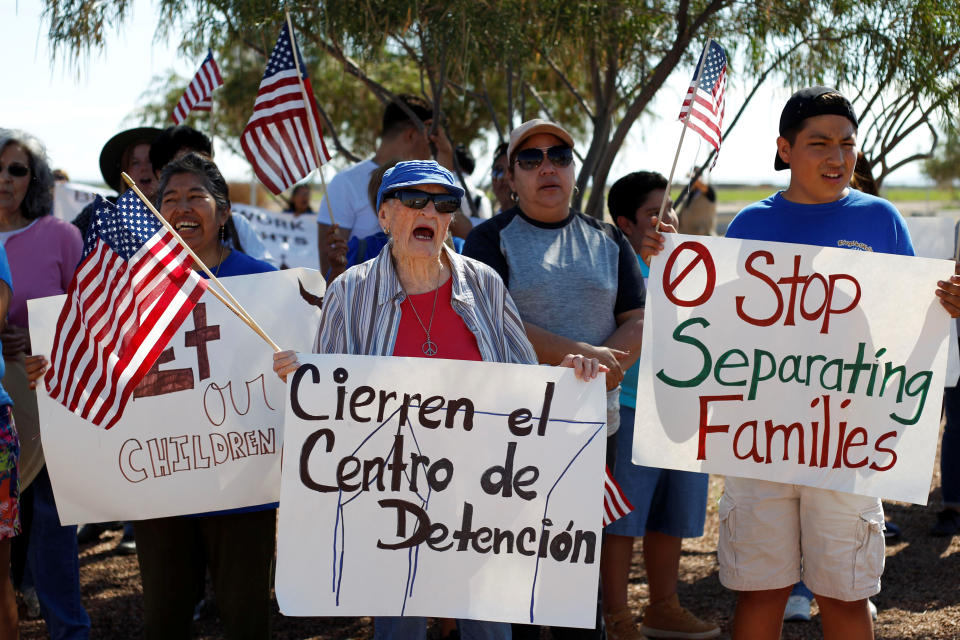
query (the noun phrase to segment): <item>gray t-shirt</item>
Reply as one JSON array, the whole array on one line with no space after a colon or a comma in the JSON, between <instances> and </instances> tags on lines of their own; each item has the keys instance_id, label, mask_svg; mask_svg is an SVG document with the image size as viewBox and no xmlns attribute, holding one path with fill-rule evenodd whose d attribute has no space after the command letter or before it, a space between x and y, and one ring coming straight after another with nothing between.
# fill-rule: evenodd
<instances>
[{"instance_id":1,"label":"gray t-shirt","mask_svg":"<svg viewBox=\"0 0 960 640\"><path fill-rule=\"evenodd\" d=\"M547 223L531 219L516 206L475 227L466 239L463 254L481 261L494 268L504 281L524 320L570 339L600 346L617 328L616 315L643 307L646 298L643 278L633 249L621 231L612 225L571 210L570 215L561 222Z\"/></svg>"}]
</instances>

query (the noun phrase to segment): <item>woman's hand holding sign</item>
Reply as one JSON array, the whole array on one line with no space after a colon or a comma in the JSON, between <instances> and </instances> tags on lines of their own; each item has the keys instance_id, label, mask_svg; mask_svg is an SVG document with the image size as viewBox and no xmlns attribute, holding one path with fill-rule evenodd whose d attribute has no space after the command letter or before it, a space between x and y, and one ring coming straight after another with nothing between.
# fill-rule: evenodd
<instances>
[{"instance_id":1,"label":"woman's hand holding sign","mask_svg":"<svg viewBox=\"0 0 960 640\"><path fill-rule=\"evenodd\" d=\"M936 294L940 299L940 303L953 318L960 317L960 263L955 264L955 274L947 281L940 281L937 283L938 287Z\"/></svg>"}]
</instances>

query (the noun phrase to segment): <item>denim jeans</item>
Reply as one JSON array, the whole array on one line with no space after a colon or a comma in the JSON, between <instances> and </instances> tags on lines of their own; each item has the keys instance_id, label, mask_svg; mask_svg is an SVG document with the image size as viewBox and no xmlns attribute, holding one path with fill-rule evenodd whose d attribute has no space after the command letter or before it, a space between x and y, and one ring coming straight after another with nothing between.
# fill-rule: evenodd
<instances>
[{"instance_id":1,"label":"denim jeans","mask_svg":"<svg viewBox=\"0 0 960 640\"><path fill-rule=\"evenodd\" d=\"M82 604L80 591L77 534L77 526L61 526L48 473L44 466L31 485L33 497L33 513L28 538L28 564L37 593L41 609L51 640L88 640L90 633L90 620Z\"/></svg>"},{"instance_id":2,"label":"denim jeans","mask_svg":"<svg viewBox=\"0 0 960 640\"><path fill-rule=\"evenodd\" d=\"M424 640L426 636L426 618L420 617L376 617L374 623L374 640ZM497 622L470 620L457 620L457 624L462 640L511 640L511 633L510 624Z\"/></svg>"},{"instance_id":3,"label":"denim jeans","mask_svg":"<svg viewBox=\"0 0 960 640\"><path fill-rule=\"evenodd\" d=\"M946 419L942 440L940 465L941 469L942 500L945 507L960 509L960 386L944 389L944 403Z\"/></svg>"}]
</instances>

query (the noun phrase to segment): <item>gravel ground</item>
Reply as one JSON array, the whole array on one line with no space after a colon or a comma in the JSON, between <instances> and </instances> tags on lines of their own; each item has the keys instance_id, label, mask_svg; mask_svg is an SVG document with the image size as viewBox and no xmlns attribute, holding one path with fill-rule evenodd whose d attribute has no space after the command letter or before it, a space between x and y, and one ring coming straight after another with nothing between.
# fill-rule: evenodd
<instances>
[{"instance_id":1,"label":"gravel ground","mask_svg":"<svg viewBox=\"0 0 960 640\"><path fill-rule=\"evenodd\" d=\"M931 538L926 533L934 521L939 501L939 469L937 465L928 507L898 503L885 503L887 517L903 529L903 540L888 546L882 592L873 599L879 610L875 637L889 639L960 639L960 538ZM82 587L85 605L93 622L91 638L107 640L119 640L142 637L141 585L135 556L120 556L113 553L113 548L120 539L120 531L104 534L99 542L82 546L80 559ZM701 617L719 622L728 638L735 597L719 584L716 559L717 521L716 501L722 490L722 479L712 476L705 536L685 541L681 567L679 594L682 602ZM274 604L273 637L282 640L326 640L373 637L370 618L290 618L281 616ZM647 583L637 545L630 584L630 599L637 613L643 609L647 595ZM782 637L788 639L812 639L821 637L819 618L814 605L814 620L808 623L785 623ZM222 637L214 614L195 624L196 639L211 640ZM21 619L21 637L25 640L48 638L43 621Z\"/></svg>"}]
</instances>

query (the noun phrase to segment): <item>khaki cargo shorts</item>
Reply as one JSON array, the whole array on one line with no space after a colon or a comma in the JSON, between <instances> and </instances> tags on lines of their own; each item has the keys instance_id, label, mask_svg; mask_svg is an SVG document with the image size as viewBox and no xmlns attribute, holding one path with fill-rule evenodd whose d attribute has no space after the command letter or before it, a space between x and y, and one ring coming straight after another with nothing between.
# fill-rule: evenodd
<instances>
[{"instance_id":1,"label":"khaki cargo shorts","mask_svg":"<svg viewBox=\"0 0 960 640\"><path fill-rule=\"evenodd\" d=\"M747 591L779 589L792 585L802 579L814 594L845 601L862 600L879 592L885 557L883 508L880 499L823 489L751 479L726 477L724 493L719 502L719 540L718 553L721 583L730 590Z\"/></svg>"}]
</instances>

